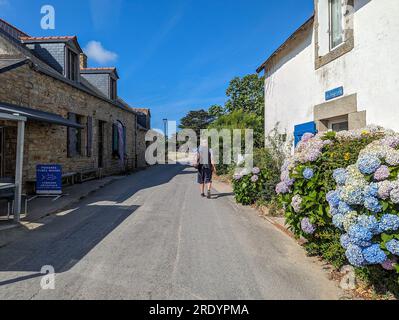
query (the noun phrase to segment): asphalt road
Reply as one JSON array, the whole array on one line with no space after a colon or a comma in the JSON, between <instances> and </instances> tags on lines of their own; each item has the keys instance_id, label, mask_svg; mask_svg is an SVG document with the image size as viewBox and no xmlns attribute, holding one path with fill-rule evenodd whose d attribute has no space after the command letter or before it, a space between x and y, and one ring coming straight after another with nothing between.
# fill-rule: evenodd
<instances>
[{"instance_id":1,"label":"asphalt road","mask_svg":"<svg viewBox=\"0 0 399 320\"><path fill-rule=\"evenodd\" d=\"M195 180L195 173L192 169L179 166L157 166L118 181L96 192L66 211L48 218L34 230L25 233L12 243L0 249L0 299L235 299L338 299L340 292L336 284L328 280L325 272L304 255L303 250L291 239L257 216L252 209L238 207L227 194L218 194L211 200L201 198ZM56 273L54 290L43 290L40 285L42 277L41 268L46 265L53 266Z\"/></svg>"}]
</instances>

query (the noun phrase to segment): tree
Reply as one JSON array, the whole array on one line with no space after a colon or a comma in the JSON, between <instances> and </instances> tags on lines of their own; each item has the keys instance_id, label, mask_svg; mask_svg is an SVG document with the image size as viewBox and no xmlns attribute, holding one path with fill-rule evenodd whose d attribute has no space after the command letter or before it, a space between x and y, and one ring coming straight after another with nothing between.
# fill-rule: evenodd
<instances>
[{"instance_id":1,"label":"tree","mask_svg":"<svg viewBox=\"0 0 399 320\"><path fill-rule=\"evenodd\" d=\"M181 119L181 122L179 126L180 129L191 129L195 131L197 135L197 137L200 137L200 133L202 129L207 129L209 125L215 118L215 117L211 115L206 111L202 109L198 111L190 111L186 116Z\"/></svg>"},{"instance_id":2,"label":"tree","mask_svg":"<svg viewBox=\"0 0 399 320\"><path fill-rule=\"evenodd\" d=\"M230 112L237 110L243 110L247 112L255 113L257 116L264 117L264 106L265 102L264 97L264 83L265 79L264 76L260 77L256 74L252 74L242 77L243 78L238 77L234 78L230 83L228 88L226 94L229 99L226 103L226 109Z\"/></svg>"},{"instance_id":3,"label":"tree","mask_svg":"<svg viewBox=\"0 0 399 320\"><path fill-rule=\"evenodd\" d=\"M218 119L220 117L225 114L225 108L219 105L213 105L208 109L208 113L213 117L216 119Z\"/></svg>"},{"instance_id":4,"label":"tree","mask_svg":"<svg viewBox=\"0 0 399 320\"><path fill-rule=\"evenodd\" d=\"M260 117L253 113L246 112L240 109L224 115L219 118L209 125L209 129L215 129L220 130L227 129L232 131L238 129L242 130L242 137L244 140L244 130L248 129L252 129L254 132L254 146L257 148L264 148L263 121L263 117Z\"/></svg>"}]
</instances>

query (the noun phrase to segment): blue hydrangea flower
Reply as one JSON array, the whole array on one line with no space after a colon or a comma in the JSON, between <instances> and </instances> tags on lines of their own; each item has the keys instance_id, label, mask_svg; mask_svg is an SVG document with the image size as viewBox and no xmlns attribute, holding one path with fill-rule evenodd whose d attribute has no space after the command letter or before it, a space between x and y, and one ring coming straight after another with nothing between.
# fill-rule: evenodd
<instances>
[{"instance_id":1,"label":"blue hydrangea flower","mask_svg":"<svg viewBox=\"0 0 399 320\"><path fill-rule=\"evenodd\" d=\"M390 214L385 214L381 219L380 224L380 228L385 232L393 231L397 231L399 228L399 216Z\"/></svg>"},{"instance_id":2,"label":"blue hydrangea flower","mask_svg":"<svg viewBox=\"0 0 399 320\"><path fill-rule=\"evenodd\" d=\"M355 266L356 267L361 267L365 265L366 263L366 261L363 255L362 249L358 246L351 244L350 244L347 249L346 252L346 256L351 265Z\"/></svg>"},{"instance_id":3,"label":"blue hydrangea flower","mask_svg":"<svg viewBox=\"0 0 399 320\"><path fill-rule=\"evenodd\" d=\"M346 203L341 201L339 204L338 209L339 213L343 215L344 215L354 210Z\"/></svg>"},{"instance_id":4,"label":"blue hydrangea flower","mask_svg":"<svg viewBox=\"0 0 399 320\"><path fill-rule=\"evenodd\" d=\"M309 180L313 178L314 176L314 172L311 168L307 168L303 171L303 175L305 179Z\"/></svg>"},{"instance_id":5,"label":"blue hydrangea flower","mask_svg":"<svg viewBox=\"0 0 399 320\"><path fill-rule=\"evenodd\" d=\"M351 244L351 240L349 236L346 234L345 234L341 236L340 241L342 247L347 250L350 244Z\"/></svg>"},{"instance_id":6,"label":"blue hydrangea flower","mask_svg":"<svg viewBox=\"0 0 399 320\"><path fill-rule=\"evenodd\" d=\"M375 235L382 233L382 231L379 227L379 224L377 218L374 216L362 215L358 217L358 225L365 228L371 232Z\"/></svg>"},{"instance_id":7,"label":"blue hydrangea flower","mask_svg":"<svg viewBox=\"0 0 399 320\"><path fill-rule=\"evenodd\" d=\"M364 202L364 207L374 213L378 213L382 212L383 208L378 199L374 197L367 197Z\"/></svg>"},{"instance_id":8,"label":"blue hydrangea flower","mask_svg":"<svg viewBox=\"0 0 399 320\"><path fill-rule=\"evenodd\" d=\"M393 254L399 256L399 241L395 239L389 241L386 245L388 251Z\"/></svg>"},{"instance_id":9,"label":"blue hydrangea flower","mask_svg":"<svg viewBox=\"0 0 399 320\"><path fill-rule=\"evenodd\" d=\"M338 207L338 206L340 202L339 191L334 190L336 191L331 191L327 194L326 198L329 203L331 207Z\"/></svg>"},{"instance_id":10,"label":"blue hydrangea flower","mask_svg":"<svg viewBox=\"0 0 399 320\"><path fill-rule=\"evenodd\" d=\"M377 183L371 183L371 184L365 187L364 192L364 196L367 197L377 197L378 195L379 187Z\"/></svg>"},{"instance_id":11,"label":"blue hydrangea flower","mask_svg":"<svg viewBox=\"0 0 399 320\"><path fill-rule=\"evenodd\" d=\"M377 169L381 166L381 161L377 156L370 154L366 154L362 156L358 159L357 165L359 170L362 174L369 175L375 173Z\"/></svg>"},{"instance_id":12,"label":"blue hydrangea flower","mask_svg":"<svg viewBox=\"0 0 399 320\"><path fill-rule=\"evenodd\" d=\"M357 224L358 225L351 226L348 231L348 234L350 238L354 241L362 241L367 242L372 240L373 236L372 232L365 228Z\"/></svg>"},{"instance_id":13,"label":"blue hydrangea flower","mask_svg":"<svg viewBox=\"0 0 399 320\"><path fill-rule=\"evenodd\" d=\"M330 205L330 214L331 216L335 216L335 215L339 214L339 212L337 208L335 207L331 207Z\"/></svg>"},{"instance_id":14,"label":"blue hydrangea flower","mask_svg":"<svg viewBox=\"0 0 399 320\"><path fill-rule=\"evenodd\" d=\"M346 182L348 177L348 173L346 169L340 168L341 169L336 169L333 173L333 177L336 182L339 186L341 186L345 185Z\"/></svg>"},{"instance_id":15,"label":"blue hydrangea flower","mask_svg":"<svg viewBox=\"0 0 399 320\"><path fill-rule=\"evenodd\" d=\"M363 250L363 256L367 263L372 264L380 264L384 263L387 259L388 258L384 251L381 249L379 244L375 244Z\"/></svg>"},{"instance_id":16,"label":"blue hydrangea flower","mask_svg":"<svg viewBox=\"0 0 399 320\"><path fill-rule=\"evenodd\" d=\"M344 215L340 214L336 214L335 216L334 214L332 221L334 226L342 230L343 228Z\"/></svg>"},{"instance_id":17,"label":"blue hydrangea flower","mask_svg":"<svg viewBox=\"0 0 399 320\"><path fill-rule=\"evenodd\" d=\"M346 188L346 192L344 192L345 196L344 197L346 201L349 205L359 205L363 204L365 200L363 190L363 188L359 187L349 187L351 188Z\"/></svg>"}]
</instances>

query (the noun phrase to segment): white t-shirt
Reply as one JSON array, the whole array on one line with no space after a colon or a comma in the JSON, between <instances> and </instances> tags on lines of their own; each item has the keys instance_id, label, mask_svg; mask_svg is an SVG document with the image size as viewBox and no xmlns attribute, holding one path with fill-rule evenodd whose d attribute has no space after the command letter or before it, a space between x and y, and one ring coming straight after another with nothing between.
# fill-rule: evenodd
<instances>
[{"instance_id":1,"label":"white t-shirt","mask_svg":"<svg viewBox=\"0 0 399 320\"><path fill-rule=\"evenodd\" d=\"M199 163L202 165L206 165L213 164L214 162L213 152L211 148L200 146L198 149L199 159L200 159ZM210 155L210 160L209 158Z\"/></svg>"}]
</instances>

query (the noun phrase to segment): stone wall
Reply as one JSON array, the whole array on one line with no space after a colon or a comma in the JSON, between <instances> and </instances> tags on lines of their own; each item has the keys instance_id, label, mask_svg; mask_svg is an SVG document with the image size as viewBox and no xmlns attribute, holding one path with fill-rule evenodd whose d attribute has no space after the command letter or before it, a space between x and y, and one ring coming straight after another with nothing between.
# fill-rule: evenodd
<instances>
[{"instance_id":1,"label":"stone wall","mask_svg":"<svg viewBox=\"0 0 399 320\"><path fill-rule=\"evenodd\" d=\"M86 120L88 116L93 117L92 155L88 156L86 150L87 136L86 129L82 129L82 154L72 158L68 158L67 151L67 127L51 124L28 121L26 126L24 170L24 179L30 179L35 177L35 168L37 164L50 163L62 164L64 172L74 172L98 167L98 133L100 120L105 122L104 135L104 161L103 166L105 174L113 174L121 172L121 164L118 158L112 155L112 124L119 120L126 126L126 136L128 163L134 164L136 157L136 140L137 120L135 114L119 108L108 102L77 89L65 83L31 69L28 65L0 75L0 101L41 110L58 114L67 119L69 111L80 115ZM12 151L13 139L9 136L9 150ZM6 128L11 136L17 132L13 129ZM12 172L12 163L8 163L9 168L8 173Z\"/></svg>"}]
</instances>

